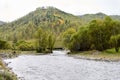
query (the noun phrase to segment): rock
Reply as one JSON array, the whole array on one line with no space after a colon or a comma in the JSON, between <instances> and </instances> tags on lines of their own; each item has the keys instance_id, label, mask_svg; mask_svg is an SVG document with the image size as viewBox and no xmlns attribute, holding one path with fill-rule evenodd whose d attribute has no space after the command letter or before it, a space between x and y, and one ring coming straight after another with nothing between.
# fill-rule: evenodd
<instances>
[{"instance_id":1,"label":"rock","mask_svg":"<svg viewBox=\"0 0 120 80\"><path fill-rule=\"evenodd\" d=\"M100 54L102 52L96 51L91 54L95 55Z\"/></svg>"},{"instance_id":2,"label":"rock","mask_svg":"<svg viewBox=\"0 0 120 80\"><path fill-rule=\"evenodd\" d=\"M0 53L0 57L2 58L6 58L8 56L6 54L2 53Z\"/></svg>"}]
</instances>

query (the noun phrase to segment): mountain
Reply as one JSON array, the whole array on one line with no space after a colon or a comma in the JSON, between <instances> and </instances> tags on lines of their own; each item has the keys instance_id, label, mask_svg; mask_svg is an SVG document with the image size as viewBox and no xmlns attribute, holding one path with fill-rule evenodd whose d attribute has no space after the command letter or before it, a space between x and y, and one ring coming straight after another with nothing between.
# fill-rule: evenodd
<instances>
[{"instance_id":1,"label":"mountain","mask_svg":"<svg viewBox=\"0 0 120 80\"><path fill-rule=\"evenodd\" d=\"M0 25L2 25L6 23L2 21L1 22L0 20Z\"/></svg>"},{"instance_id":2,"label":"mountain","mask_svg":"<svg viewBox=\"0 0 120 80\"><path fill-rule=\"evenodd\" d=\"M111 18L115 20L120 20L120 15L110 15Z\"/></svg>"},{"instance_id":3,"label":"mountain","mask_svg":"<svg viewBox=\"0 0 120 80\"><path fill-rule=\"evenodd\" d=\"M26 24L31 21L36 25L38 25L44 22L53 22L57 20L61 21L62 20L69 20L67 21L72 20L77 21L74 19L80 19L75 16L71 14L66 13L57 9L58 8L50 7L45 8L43 7L39 7L41 8L37 8L35 11L31 12L25 16L15 21L10 24L11 25L13 26L13 24L23 25Z\"/></svg>"},{"instance_id":4,"label":"mountain","mask_svg":"<svg viewBox=\"0 0 120 80\"><path fill-rule=\"evenodd\" d=\"M9 40L11 41L16 40L20 40L22 39L27 40L34 39L35 33L38 29L39 28L41 28L47 31L49 31L54 32L59 38L59 35L67 29L73 27L71 28L76 28L74 29L78 30L78 28L82 25L89 23L91 20L96 19L104 19L104 17L108 15L105 14L100 12L101 13L93 14L87 14L79 16L76 16L69 13L67 13L56 8L52 7L40 7L38 8L34 11L33 11L26 15L12 22L2 25L0 25L0 34L1 34L0 38L4 39L5 40ZM111 18L115 20L120 20L120 16L118 15L110 15Z\"/></svg>"},{"instance_id":5,"label":"mountain","mask_svg":"<svg viewBox=\"0 0 120 80\"><path fill-rule=\"evenodd\" d=\"M102 19L106 16L108 16L106 14L102 13L98 13L94 14L87 14L79 16L82 20L83 22L87 23L91 21L91 20L98 19Z\"/></svg>"},{"instance_id":6,"label":"mountain","mask_svg":"<svg viewBox=\"0 0 120 80\"><path fill-rule=\"evenodd\" d=\"M71 14L65 12L53 7L42 7L38 8L34 11L33 11L26 15L14 21L1 26L0 29L0 34L4 34L0 36L2 38L6 40L11 40L16 39L20 40L21 39L26 39L24 40L32 39L34 38L34 34L40 27L44 29L49 31L49 30L53 32L58 35L61 35L59 34L67 29L67 28L72 27L77 28L77 25L80 25L81 19L78 17Z\"/></svg>"},{"instance_id":7,"label":"mountain","mask_svg":"<svg viewBox=\"0 0 120 80\"><path fill-rule=\"evenodd\" d=\"M84 23L88 23L92 20L97 19L103 19L107 16L109 16L113 19L116 20L120 20L120 16L118 15L107 15L103 13L99 12L100 13L93 14L89 14L81 15L79 16Z\"/></svg>"}]
</instances>

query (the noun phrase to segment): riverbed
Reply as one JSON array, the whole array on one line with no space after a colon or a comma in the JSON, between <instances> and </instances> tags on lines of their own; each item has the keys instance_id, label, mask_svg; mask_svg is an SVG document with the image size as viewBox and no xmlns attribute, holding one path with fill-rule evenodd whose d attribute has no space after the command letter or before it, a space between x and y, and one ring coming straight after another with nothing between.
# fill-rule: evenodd
<instances>
[{"instance_id":1,"label":"riverbed","mask_svg":"<svg viewBox=\"0 0 120 80\"><path fill-rule=\"evenodd\" d=\"M68 52L64 51L54 51L53 54L43 55L22 55L12 59L3 60L7 63L9 63L8 66L8 67L12 68L12 70L19 78L20 76L20 80L120 80L120 62L113 62L95 61L89 60L77 59L73 57L70 57L65 54Z\"/></svg>"}]
</instances>

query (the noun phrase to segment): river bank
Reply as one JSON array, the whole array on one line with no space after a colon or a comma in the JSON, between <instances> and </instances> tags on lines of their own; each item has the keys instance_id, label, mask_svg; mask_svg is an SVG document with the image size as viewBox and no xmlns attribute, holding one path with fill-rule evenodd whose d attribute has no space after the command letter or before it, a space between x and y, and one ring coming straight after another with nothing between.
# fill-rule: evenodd
<instances>
[{"instance_id":1,"label":"river bank","mask_svg":"<svg viewBox=\"0 0 120 80\"><path fill-rule=\"evenodd\" d=\"M109 61L115 62L120 61L120 52L116 52L112 49L113 50L108 50L100 52L101 51L92 50L94 51L89 51L77 52L73 52L69 54L68 55L78 59L84 59L89 60L102 61L111 62Z\"/></svg>"},{"instance_id":2,"label":"river bank","mask_svg":"<svg viewBox=\"0 0 120 80\"><path fill-rule=\"evenodd\" d=\"M9 63L5 63L4 60L5 59L17 57L19 52L17 50L16 52L12 50L0 50L0 80L18 80L17 77L17 75L11 70L12 69L8 67Z\"/></svg>"},{"instance_id":3,"label":"river bank","mask_svg":"<svg viewBox=\"0 0 120 80\"><path fill-rule=\"evenodd\" d=\"M68 61L68 63L71 62L73 60L77 61L77 63L81 62L81 60L84 61L83 59L88 60L86 61L94 60L95 62L97 61L101 62L99 61L112 62L110 61L114 62L113 61L115 62L120 61L120 52L116 53L113 51L112 53L110 50L101 52L99 51L94 50L92 51L77 52L71 53L73 54L68 54L68 56L71 56L78 59L73 59L71 60L71 58L66 56L63 56L63 55L67 55L65 54L69 52L70 51L54 51L54 53L53 53L54 55L47 55L37 54L37 56L35 51L22 51L18 53L17 52L15 53L22 56L17 57L19 58L23 57L22 58L20 61L20 64L22 59L22 62L24 58L25 60L23 61L25 61L27 56L28 60L31 60L25 63L24 65L28 66L26 65L28 64L29 66L29 62L33 61L32 60L31 59L35 60L33 59L38 58L36 61L32 63L36 64L33 66L37 65L40 66L49 62L49 60L47 59L46 61L46 57L47 58L54 59L50 61L54 61L53 62L59 59L60 57L60 59L64 59ZM8 66L9 64L4 63L3 60L1 60L4 65L7 69L7 70L4 70L4 68L0 69L1 71L5 71L1 74L0 73L0 79L0 80L5 80L3 79L1 79L2 78L4 77L2 76L8 76L9 78L13 78L15 77L15 79L6 79L7 80L17 80L16 76L21 77L23 77L19 75L19 76L18 75L17 76L12 72L14 71L15 72L14 70L18 68L15 67L15 69L10 70L12 69L8 68ZM41 63L42 63L42 61L45 61L43 64L39 65L40 63L39 64L34 63L37 62L38 60L38 63L40 59ZM8 56L8 52L6 50L6 52ZM13 51L9 52L12 54ZM76 60L79 59L80 59L80 61ZM62 53L62 55L61 57L60 53L61 55ZM22 64L21 64L22 67L23 64ZM49 67L51 65L50 63ZM11 62L10 65L12 64ZM14 63L17 64L19 63ZM7 75L6 72L6 71L7 71ZM39 59L38 57L40 57ZM69 61L70 59L71 61ZM13 66L11 66L13 67L15 66ZM44 60L41 60L42 59ZM4 75L3 74L4 72ZM29 76L28 77L29 79Z\"/></svg>"},{"instance_id":4,"label":"river bank","mask_svg":"<svg viewBox=\"0 0 120 80\"><path fill-rule=\"evenodd\" d=\"M11 70L12 69L7 66L9 65L5 63L1 57L0 60L0 80L18 80L17 77L17 75Z\"/></svg>"},{"instance_id":5,"label":"river bank","mask_svg":"<svg viewBox=\"0 0 120 80\"><path fill-rule=\"evenodd\" d=\"M17 74L18 77L23 80L119 80L120 78L120 74L119 76L120 70L120 62L106 62L87 60L80 59L76 59L72 57L70 57L66 55L66 51L53 51L53 54L43 55L21 55L15 58L12 59L8 59L4 61L7 63L11 62L10 63L9 65L8 63L8 67L12 68L12 71Z\"/></svg>"},{"instance_id":6,"label":"river bank","mask_svg":"<svg viewBox=\"0 0 120 80\"><path fill-rule=\"evenodd\" d=\"M0 50L0 80L18 80L19 78L13 71L12 69L7 66L12 62L8 63L4 62L5 59L11 59L17 57L21 55L45 55L42 53L36 53L36 51L26 51L12 50Z\"/></svg>"}]
</instances>

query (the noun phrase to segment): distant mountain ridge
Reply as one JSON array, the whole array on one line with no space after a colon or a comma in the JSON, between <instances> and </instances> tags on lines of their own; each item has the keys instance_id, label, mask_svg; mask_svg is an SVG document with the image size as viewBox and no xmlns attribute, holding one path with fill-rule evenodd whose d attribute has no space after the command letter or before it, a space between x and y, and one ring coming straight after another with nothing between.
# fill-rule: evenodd
<instances>
[{"instance_id":1,"label":"distant mountain ridge","mask_svg":"<svg viewBox=\"0 0 120 80\"><path fill-rule=\"evenodd\" d=\"M6 23L2 21L1 22L0 20L0 25L2 25Z\"/></svg>"},{"instance_id":2,"label":"distant mountain ridge","mask_svg":"<svg viewBox=\"0 0 120 80\"><path fill-rule=\"evenodd\" d=\"M115 20L120 20L120 15L110 15L111 18Z\"/></svg>"},{"instance_id":3,"label":"distant mountain ridge","mask_svg":"<svg viewBox=\"0 0 120 80\"><path fill-rule=\"evenodd\" d=\"M98 19L103 19L107 16L109 16L113 19L116 20L120 20L120 15L109 15L99 12L100 13L92 14L87 14L78 16L82 19L80 20L84 21L86 23L90 22L91 20Z\"/></svg>"}]
</instances>

